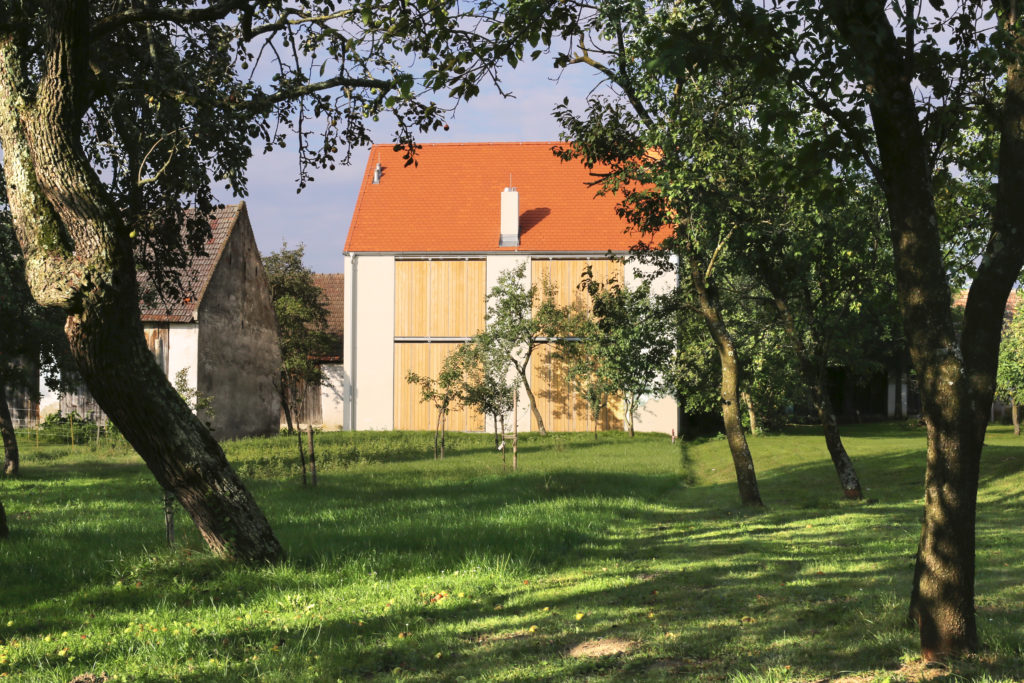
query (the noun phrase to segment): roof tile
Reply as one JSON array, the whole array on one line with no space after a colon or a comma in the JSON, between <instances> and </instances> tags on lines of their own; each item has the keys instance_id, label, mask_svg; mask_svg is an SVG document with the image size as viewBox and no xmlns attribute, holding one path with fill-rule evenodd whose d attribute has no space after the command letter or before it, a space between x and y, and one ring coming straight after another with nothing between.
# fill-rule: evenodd
<instances>
[{"instance_id":1,"label":"roof tile","mask_svg":"<svg viewBox=\"0 0 1024 683\"><path fill-rule=\"evenodd\" d=\"M614 210L622 197L613 195L596 196L598 177L578 161L564 162L551 151L563 142L524 142L520 143L468 143L424 144L417 152L415 165L405 166L401 151L395 152L391 145L376 145L372 148L345 247L346 252L585 252L628 251L640 238ZM499 247L500 219L500 194L507 185L518 189L520 210L520 247ZM378 160L384 169L379 185L371 182Z\"/></svg>"}]
</instances>

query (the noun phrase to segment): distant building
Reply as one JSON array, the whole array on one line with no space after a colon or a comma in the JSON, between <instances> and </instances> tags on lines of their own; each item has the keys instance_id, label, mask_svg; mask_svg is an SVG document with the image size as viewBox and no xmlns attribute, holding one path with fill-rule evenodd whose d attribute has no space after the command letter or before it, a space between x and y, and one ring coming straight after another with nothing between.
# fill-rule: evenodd
<instances>
[{"instance_id":1,"label":"distant building","mask_svg":"<svg viewBox=\"0 0 1024 683\"><path fill-rule=\"evenodd\" d=\"M613 276L631 287L639 282L636 271L650 273L652 268L629 260L629 248L639 240L615 211L619 197L596 196L595 177L580 162L564 163L552 153L555 142L520 143L425 144L417 150L416 164L408 166L391 145L376 145L372 149L345 247L345 429L434 429L434 409L420 400L419 389L404 380L409 371L435 376L446 355L485 326L485 297L502 272L526 264L525 285L538 284L546 278L557 287L560 305L583 296L576 288L584 267L592 266L594 277L603 281ZM562 369L553 361L548 347L535 352L527 372L545 425L551 431L589 431L593 424L583 401L571 391ZM638 414L635 429L668 432L678 429L678 407L672 398L649 399ZM451 430L484 430L486 421L479 415L464 409L447 417ZM537 428L524 390L519 397L519 423L524 430ZM621 410L611 408L600 418L599 428L623 429ZM674 285L674 273L661 276L655 286L663 290Z\"/></svg>"},{"instance_id":2,"label":"distant building","mask_svg":"<svg viewBox=\"0 0 1024 683\"><path fill-rule=\"evenodd\" d=\"M323 292L323 302L327 311L327 331L333 342L327 353L315 359L320 365L323 381L320 387L308 387L296 422L301 425L310 424L328 430L338 430L343 428L344 408L343 394L344 390L343 355L344 347L344 274L338 273L323 274L313 273L314 284ZM287 426L286 418L282 411L281 426Z\"/></svg>"},{"instance_id":3,"label":"distant building","mask_svg":"<svg viewBox=\"0 0 1024 683\"><path fill-rule=\"evenodd\" d=\"M194 257L182 277L183 296L178 300L142 304L141 315L147 344L171 382L183 371L188 385L203 395L212 397L212 418L208 416L215 438L222 439L276 433L279 427L280 401L276 385L279 373L280 355L277 326L268 284L253 234L245 202L219 209L211 222L212 235L205 246L205 254ZM80 416L105 420L97 404L84 390L66 394L61 399L61 412L77 411Z\"/></svg>"}]
</instances>

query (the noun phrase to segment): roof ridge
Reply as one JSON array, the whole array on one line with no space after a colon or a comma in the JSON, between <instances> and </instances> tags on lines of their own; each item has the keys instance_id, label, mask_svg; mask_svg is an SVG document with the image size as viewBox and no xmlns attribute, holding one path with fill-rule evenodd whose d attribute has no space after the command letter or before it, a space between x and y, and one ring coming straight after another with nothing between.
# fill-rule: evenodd
<instances>
[{"instance_id":1,"label":"roof ridge","mask_svg":"<svg viewBox=\"0 0 1024 683\"><path fill-rule=\"evenodd\" d=\"M231 237L243 213L247 216L247 211L245 201L243 200L236 205L224 205L223 209L234 208L234 216L229 224L224 238L220 244L216 254L213 258L212 262L213 266L211 270L210 275L203 284L201 290L196 296L196 312L199 309L214 275L227 244Z\"/></svg>"}]
</instances>

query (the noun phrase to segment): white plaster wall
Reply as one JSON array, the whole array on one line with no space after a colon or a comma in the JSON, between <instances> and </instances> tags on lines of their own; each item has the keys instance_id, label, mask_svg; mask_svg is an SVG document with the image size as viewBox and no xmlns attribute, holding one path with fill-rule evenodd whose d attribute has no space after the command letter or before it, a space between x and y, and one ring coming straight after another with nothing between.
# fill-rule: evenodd
<instances>
[{"instance_id":1,"label":"white plaster wall","mask_svg":"<svg viewBox=\"0 0 1024 683\"><path fill-rule=\"evenodd\" d=\"M658 268L654 264L643 263L631 258L624 265L625 285L632 290L638 287L645 277L657 272ZM662 273L655 278L651 288L652 294L659 295L666 294L672 291L676 284L678 276L678 271Z\"/></svg>"},{"instance_id":2,"label":"white plaster wall","mask_svg":"<svg viewBox=\"0 0 1024 683\"><path fill-rule=\"evenodd\" d=\"M526 287L530 287L532 278L531 256L513 253L488 255L486 261L486 287L488 295L492 288L497 285L498 277L502 272L513 269L523 263L526 264L524 283ZM524 388L520 385L518 400L518 431L529 431L531 425L529 399ZM494 428L493 419L486 418L486 430L492 433ZM506 429L510 434L513 429L511 414L507 420ZM510 373L510 377L514 377L516 373L513 369ZM527 377L531 371L528 367Z\"/></svg>"},{"instance_id":3,"label":"white plaster wall","mask_svg":"<svg viewBox=\"0 0 1024 683\"><path fill-rule=\"evenodd\" d=\"M389 255L354 255L346 257L345 352L345 366L350 372L346 426L359 430L393 430L394 321L395 291L394 287L395 271L394 257Z\"/></svg>"},{"instance_id":4,"label":"white plaster wall","mask_svg":"<svg viewBox=\"0 0 1024 683\"><path fill-rule=\"evenodd\" d=\"M634 430L639 431L661 432L669 434L678 429L678 403L670 396L643 399L635 417ZM639 262L633 259L628 259L624 267L627 288L634 289L644 281L645 277L657 272L657 267L652 264ZM658 295L670 293L677 284L678 271L662 273L655 278L651 287L652 294Z\"/></svg>"},{"instance_id":5,"label":"white plaster wall","mask_svg":"<svg viewBox=\"0 0 1024 683\"><path fill-rule=\"evenodd\" d=\"M186 375L189 388L197 389L198 383L198 353L199 325L192 323L171 323L168 330L168 362L167 375L172 384L177 373L184 368L188 368Z\"/></svg>"},{"instance_id":6,"label":"white plaster wall","mask_svg":"<svg viewBox=\"0 0 1024 683\"><path fill-rule=\"evenodd\" d=\"M349 430L354 429L354 402L352 398L354 394L352 379L348 370L348 364L353 364L354 354L354 334L349 332L355 330L354 317L353 312L355 307L353 294L354 288L355 272L352 255L345 254L343 268L346 275L343 286L344 308L344 328L346 332L343 336L343 361L346 365L342 365L343 397L343 429Z\"/></svg>"},{"instance_id":7,"label":"white plaster wall","mask_svg":"<svg viewBox=\"0 0 1024 683\"><path fill-rule=\"evenodd\" d=\"M344 388L345 378L343 365L331 363L321 365L323 380L321 388L321 400L322 426L324 430L335 430L342 429L344 424Z\"/></svg>"}]
</instances>

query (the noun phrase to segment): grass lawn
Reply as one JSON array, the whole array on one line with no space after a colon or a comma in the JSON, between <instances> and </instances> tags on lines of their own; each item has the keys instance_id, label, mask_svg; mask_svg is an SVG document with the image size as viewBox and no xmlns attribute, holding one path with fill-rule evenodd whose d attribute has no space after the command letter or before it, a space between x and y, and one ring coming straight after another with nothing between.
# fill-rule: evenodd
<instances>
[{"instance_id":1,"label":"grass lawn","mask_svg":"<svg viewBox=\"0 0 1024 683\"><path fill-rule=\"evenodd\" d=\"M904 623L922 505L924 432L895 424L846 427L846 441L870 501L845 503L819 433L805 427L751 441L767 511L741 511L724 439L681 448L658 435L555 435L522 439L519 473L505 472L488 436L452 434L446 460L432 460L432 434L334 433L318 437L321 482L317 490L300 487L292 437L230 442L224 446L262 505L290 557L282 566L248 569L212 560L180 511L176 547L165 546L160 489L137 459L102 442L74 449L24 443L21 479L0 483L13 535L0 549L0 677L29 681L67 681L87 671L124 681L553 680L889 681L928 679L1024 681L1024 513L1024 440L993 426L983 458L978 537L978 613L984 652L944 668L925 668L916 657L916 636Z\"/></svg>"}]
</instances>

